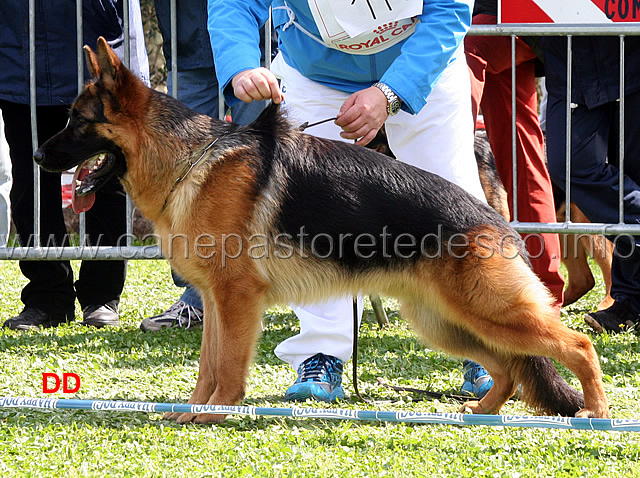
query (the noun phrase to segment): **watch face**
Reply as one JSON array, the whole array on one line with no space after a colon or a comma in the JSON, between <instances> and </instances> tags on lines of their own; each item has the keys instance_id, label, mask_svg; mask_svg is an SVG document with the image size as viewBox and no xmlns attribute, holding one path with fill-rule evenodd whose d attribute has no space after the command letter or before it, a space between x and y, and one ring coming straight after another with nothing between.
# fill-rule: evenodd
<instances>
[{"instance_id":1,"label":"watch face","mask_svg":"<svg viewBox=\"0 0 640 478\"><path fill-rule=\"evenodd\" d=\"M395 100L389 104L389 113L390 115L394 115L398 113L401 107L401 102L397 100Z\"/></svg>"}]
</instances>

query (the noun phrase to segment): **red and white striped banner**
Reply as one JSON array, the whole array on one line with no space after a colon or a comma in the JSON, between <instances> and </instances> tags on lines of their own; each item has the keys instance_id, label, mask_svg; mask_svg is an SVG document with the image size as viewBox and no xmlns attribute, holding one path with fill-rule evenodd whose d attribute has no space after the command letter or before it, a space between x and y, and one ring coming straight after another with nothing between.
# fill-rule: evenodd
<instances>
[{"instance_id":1,"label":"red and white striped banner","mask_svg":"<svg viewBox=\"0 0 640 478\"><path fill-rule=\"evenodd\" d=\"M615 22L640 22L640 0L499 0L499 23L552 23L575 24L609 24Z\"/></svg>"}]
</instances>

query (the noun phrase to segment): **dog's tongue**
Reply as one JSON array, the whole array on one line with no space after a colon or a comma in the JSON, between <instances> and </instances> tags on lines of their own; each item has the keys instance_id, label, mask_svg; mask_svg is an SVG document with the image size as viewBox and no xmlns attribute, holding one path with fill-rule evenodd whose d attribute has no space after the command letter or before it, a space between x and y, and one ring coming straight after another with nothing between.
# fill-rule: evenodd
<instances>
[{"instance_id":1,"label":"dog's tongue","mask_svg":"<svg viewBox=\"0 0 640 478\"><path fill-rule=\"evenodd\" d=\"M72 208L77 214L88 211L93 205L95 201L95 193L91 193L83 196L78 196L76 193L76 189L78 181L82 181L83 178L89 174L88 168L84 168L84 164L77 167L73 178L72 187Z\"/></svg>"}]
</instances>

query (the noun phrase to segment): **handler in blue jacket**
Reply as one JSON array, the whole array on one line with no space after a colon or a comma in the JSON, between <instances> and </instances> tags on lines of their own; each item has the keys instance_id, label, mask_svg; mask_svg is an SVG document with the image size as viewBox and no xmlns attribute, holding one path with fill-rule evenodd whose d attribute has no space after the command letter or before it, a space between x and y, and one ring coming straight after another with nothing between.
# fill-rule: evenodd
<instances>
[{"instance_id":1,"label":"handler in blue jacket","mask_svg":"<svg viewBox=\"0 0 640 478\"><path fill-rule=\"evenodd\" d=\"M340 3L328 0L279 0L245 1L209 0L209 29L218 79L228 104L268 99L284 104L288 116L298 123L319 121L337 116L338 120L308 129L310 134L331 139L356 140L356 144L367 145L384 123L391 150L399 160L438 174L462 187L484 201L474 156L469 77L462 44L471 23L472 0L358 0ZM295 400L311 398L330 401L343 396L341 381L342 364L352 355L352 298L342 297L320 304L293 308L301 321L301 333L282 342L275 350L277 356L291 364L300 373L297 382L288 389L285 398ZM270 6L279 40L279 54L274 60L271 71L260 67L259 29L268 17ZM486 390L491 386L491 379L480 366L474 368L475 375Z\"/></svg>"}]
</instances>

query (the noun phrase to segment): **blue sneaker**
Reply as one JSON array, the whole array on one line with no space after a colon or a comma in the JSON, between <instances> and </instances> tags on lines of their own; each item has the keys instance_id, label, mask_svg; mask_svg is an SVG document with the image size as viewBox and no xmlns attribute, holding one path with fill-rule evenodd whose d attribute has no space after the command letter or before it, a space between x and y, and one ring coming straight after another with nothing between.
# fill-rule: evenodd
<instances>
[{"instance_id":1,"label":"blue sneaker","mask_svg":"<svg viewBox=\"0 0 640 478\"><path fill-rule=\"evenodd\" d=\"M319 353L304 361L299 367L297 380L285 393L285 400L290 401L304 401L310 398L320 401L331 402L344 398L344 391L341 384L342 380L343 362L338 358Z\"/></svg>"},{"instance_id":2,"label":"blue sneaker","mask_svg":"<svg viewBox=\"0 0 640 478\"><path fill-rule=\"evenodd\" d=\"M469 360L464 360L463 362L464 382L461 389L462 395L474 396L481 399L486 395L493 385L493 380L486 370L479 364Z\"/></svg>"}]
</instances>

